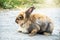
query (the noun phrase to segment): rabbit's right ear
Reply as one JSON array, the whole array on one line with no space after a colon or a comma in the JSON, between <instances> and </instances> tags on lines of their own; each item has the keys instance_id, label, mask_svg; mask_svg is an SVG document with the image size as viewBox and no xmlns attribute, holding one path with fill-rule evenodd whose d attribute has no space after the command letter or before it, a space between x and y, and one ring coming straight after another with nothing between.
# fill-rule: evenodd
<instances>
[{"instance_id":1,"label":"rabbit's right ear","mask_svg":"<svg viewBox=\"0 0 60 40\"><path fill-rule=\"evenodd\" d=\"M32 13L35 8L36 7L31 7L25 12L26 14L26 18L29 18L30 14Z\"/></svg>"}]
</instances>

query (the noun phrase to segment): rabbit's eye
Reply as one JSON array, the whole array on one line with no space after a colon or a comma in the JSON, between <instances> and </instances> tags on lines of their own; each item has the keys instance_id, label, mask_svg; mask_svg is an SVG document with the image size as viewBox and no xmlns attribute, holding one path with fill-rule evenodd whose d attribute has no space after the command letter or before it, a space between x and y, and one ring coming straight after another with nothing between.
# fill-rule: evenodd
<instances>
[{"instance_id":1,"label":"rabbit's eye","mask_svg":"<svg viewBox=\"0 0 60 40\"><path fill-rule=\"evenodd\" d=\"M18 18L22 20L23 18L23 16L21 16Z\"/></svg>"}]
</instances>

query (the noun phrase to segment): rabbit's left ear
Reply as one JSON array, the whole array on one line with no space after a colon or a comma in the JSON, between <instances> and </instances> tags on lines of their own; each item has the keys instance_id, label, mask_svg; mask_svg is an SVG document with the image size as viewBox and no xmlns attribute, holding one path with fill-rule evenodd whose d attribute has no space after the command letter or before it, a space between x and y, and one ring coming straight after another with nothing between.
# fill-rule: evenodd
<instances>
[{"instance_id":1,"label":"rabbit's left ear","mask_svg":"<svg viewBox=\"0 0 60 40\"><path fill-rule=\"evenodd\" d=\"M24 13L26 13L26 17L29 18L30 14L32 13L35 8L36 7L31 7Z\"/></svg>"}]
</instances>

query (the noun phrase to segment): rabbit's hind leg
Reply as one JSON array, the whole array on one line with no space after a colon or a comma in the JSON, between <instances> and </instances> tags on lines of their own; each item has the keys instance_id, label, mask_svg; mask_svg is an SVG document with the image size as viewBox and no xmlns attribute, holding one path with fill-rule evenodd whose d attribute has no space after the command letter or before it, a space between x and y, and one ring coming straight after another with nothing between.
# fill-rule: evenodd
<instances>
[{"instance_id":1,"label":"rabbit's hind leg","mask_svg":"<svg viewBox=\"0 0 60 40\"><path fill-rule=\"evenodd\" d=\"M52 23L49 23L44 33L44 35L51 35L53 31L54 27Z\"/></svg>"},{"instance_id":2,"label":"rabbit's hind leg","mask_svg":"<svg viewBox=\"0 0 60 40\"><path fill-rule=\"evenodd\" d=\"M51 35L51 33L46 32L42 33L47 36Z\"/></svg>"}]
</instances>

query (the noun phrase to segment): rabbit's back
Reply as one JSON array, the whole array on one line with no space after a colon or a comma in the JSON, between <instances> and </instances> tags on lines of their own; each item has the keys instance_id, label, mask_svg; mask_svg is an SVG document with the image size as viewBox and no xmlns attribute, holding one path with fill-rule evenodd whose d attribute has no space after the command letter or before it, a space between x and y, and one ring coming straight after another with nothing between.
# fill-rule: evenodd
<instances>
[{"instance_id":1,"label":"rabbit's back","mask_svg":"<svg viewBox=\"0 0 60 40\"><path fill-rule=\"evenodd\" d=\"M32 14L30 17L31 20L34 21L46 22L51 22L51 19L48 17L44 15L40 14Z\"/></svg>"}]
</instances>

